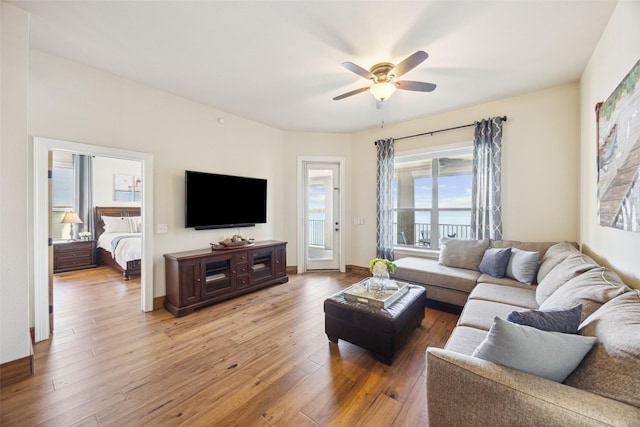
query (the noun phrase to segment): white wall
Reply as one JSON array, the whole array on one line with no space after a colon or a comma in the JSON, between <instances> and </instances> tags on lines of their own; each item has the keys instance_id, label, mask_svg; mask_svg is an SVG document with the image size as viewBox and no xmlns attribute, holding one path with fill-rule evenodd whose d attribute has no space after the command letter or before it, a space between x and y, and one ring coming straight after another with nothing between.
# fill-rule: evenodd
<instances>
[{"instance_id":1,"label":"white wall","mask_svg":"<svg viewBox=\"0 0 640 427\"><path fill-rule=\"evenodd\" d=\"M93 206L140 206L142 203L131 201L127 202L114 200L114 174L140 177L142 174L141 163L134 161L96 156L92 160L93 180Z\"/></svg>"},{"instance_id":2,"label":"white wall","mask_svg":"<svg viewBox=\"0 0 640 427\"><path fill-rule=\"evenodd\" d=\"M32 49L30 54L29 131L30 135L154 154L154 223L168 224L168 233L155 235L153 295L160 296L165 295L164 253L203 248L223 236L235 233L236 229L200 231L184 228L184 169L243 175L268 179L269 198L267 215L269 223L241 230L243 234L259 239L285 240L282 209L285 170L283 132L83 65ZM214 192L210 194L212 206L224 207L224 200L218 200ZM217 117L224 117L224 124L218 124Z\"/></svg>"},{"instance_id":3,"label":"white wall","mask_svg":"<svg viewBox=\"0 0 640 427\"><path fill-rule=\"evenodd\" d=\"M285 148L284 152L285 176L282 211L285 218L285 235L288 242L287 263L290 267L298 264L296 257L298 248L297 239L297 225L296 216L298 199L297 188L298 177L297 172L298 157L343 158L345 162L346 182L341 184L341 189L344 193L346 202L344 208L346 218L341 227L341 236L345 241L345 252L343 256L347 265L351 263L350 251L351 245L351 223L350 219L351 203L351 195L354 191L350 181L352 167L351 150L351 144L352 138L350 134L335 134L292 132L284 133Z\"/></svg>"},{"instance_id":4,"label":"white wall","mask_svg":"<svg viewBox=\"0 0 640 427\"><path fill-rule=\"evenodd\" d=\"M640 288L640 268L638 262L640 251L640 234L599 226L597 199L597 174L596 161L597 139L595 112L595 103L605 101L640 58L640 1L620 1L617 6L581 78L580 84L581 92L581 151L580 155L581 173L581 238L584 250L600 262L616 270L629 285Z\"/></svg>"},{"instance_id":5,"label":"white wall","mask_svg":"<svg viewBox=\"0 0 640 427\"><path fill-rule=\"evenodd\" d=\"M351 216L365 218L366 224L353 227L351 240L359 244L352 246L351 257L353 264L364 266L375 256L375 191L376 157L375 140L390 137L400 137L468 124L480 119L506 115L508 120L503 126L502 187L503 239L541 241L579 240L578 218L579 214L578 182L579 174L577 158L579 151L579 89L576 83L561 86L399 124L354 134L353 155L352 188L359 190L353 193ZM473 127L398 141L395 153L426 147L444 146L473 139Z\"/></svg>"},{"instance_id":6,"label":"white wall","mask_svg":"<svg viewBox=\"0 0 640 427\"><path fill-rule=\"evenodd\" d=\"M32 237L29 231L28 175L24 172L28 170L29 157L27 125L28 111L27 101L28 85L28 64L29 34L28 14L24 11L1 2L0 7L0 33L1 37L0 52L1 61L0 70L0 113L2 125L0 131L0 311L0 364L31 355L31 344L29 332L29 284L31 280L30 257L30 242Z\"/></svg>"}]
</instances>

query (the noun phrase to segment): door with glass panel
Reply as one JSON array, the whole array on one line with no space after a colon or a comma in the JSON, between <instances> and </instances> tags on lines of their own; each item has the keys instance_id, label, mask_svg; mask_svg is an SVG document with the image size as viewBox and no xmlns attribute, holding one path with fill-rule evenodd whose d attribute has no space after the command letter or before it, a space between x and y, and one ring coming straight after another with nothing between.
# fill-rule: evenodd
<instances>
[{"instance_id":1,"label":"door with glass panel","mask_svg":"<svg viewBox=\"0 0 640 427\"><path fill-rule=\"evenodd\" d=\"M324 163L306 162L305 167L305 179L304 204L305 254L306 270L339 270L340 264L340 238L341 234L340 213L340 200L339 163Z\"/></svg>"}]
</instances>

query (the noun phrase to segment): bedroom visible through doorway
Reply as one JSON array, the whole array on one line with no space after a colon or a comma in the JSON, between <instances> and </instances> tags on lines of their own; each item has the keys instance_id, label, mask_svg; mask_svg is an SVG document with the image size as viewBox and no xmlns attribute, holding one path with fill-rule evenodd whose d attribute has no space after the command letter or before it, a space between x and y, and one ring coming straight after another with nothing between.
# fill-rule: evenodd
<instances>
[{"instance_id":1,"label":"bedroom visible through doorway","mask_svg":"<svg viewBox=\"0 0 640 427\"><path fill-rule=\"evenodd\" d=\"M58 151L102 157L110 159L121 159L141 164L140 180L144 183L144 191L139 194L141 232L140 265L140 306L143 311L153 311L153 289L152 285L153 263L153 242L151 205L153 207L153 156L150 154L51 139L35 137L34 142L34 297L33 305L34 321L34 337L36 342L48 339L50 331L50 322L49 313L52 309L50 299L50 273L53 269L51 263L50 252L52 247L48 243L50 216L48 183L49 157L51 152ZM108 179L109 194L113 189L114 180ZM134 201L135 195L131 196Z\"/></svg>"}]
</instances>

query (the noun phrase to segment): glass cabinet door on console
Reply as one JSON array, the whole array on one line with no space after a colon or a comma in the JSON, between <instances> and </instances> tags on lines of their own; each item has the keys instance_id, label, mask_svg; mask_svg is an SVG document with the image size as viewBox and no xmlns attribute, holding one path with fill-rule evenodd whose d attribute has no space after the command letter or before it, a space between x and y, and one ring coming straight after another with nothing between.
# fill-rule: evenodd
<instances>
[{"instance_id":1,"label":"glass cabinet door on console","mask_svg":"<svg viewBox=\"0 0 640 427\"><path fill-rule=\"evenodd\" d=\"M274 277L273 260L273 248L267 248L257 251L251 251L251 278L254 283L258 283L262 281L270 280Z\"/></svg>"},{"instance_id":2,"label":"glass cabinet door on console","mask_svg":"<svg viewBox=\"0 0 640 427\"><path fill-rule=\"evenodd\" d=\"M201 278L202 278L201 291L202 298L205 299L218 294L223 294L233 288L233 283L231 279L231 269L232 257L230 254L224 258L219 256L202 259L201 264L202 271Z\"/></svg>"}]
</instances>

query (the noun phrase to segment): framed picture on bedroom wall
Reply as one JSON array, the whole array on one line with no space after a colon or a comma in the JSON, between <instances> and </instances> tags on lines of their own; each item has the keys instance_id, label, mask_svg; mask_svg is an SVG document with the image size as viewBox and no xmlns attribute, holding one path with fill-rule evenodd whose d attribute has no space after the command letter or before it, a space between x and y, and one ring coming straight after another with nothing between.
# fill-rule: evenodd
<instances>
[{"instance_id":1,"label":"framed picture on bedroom wall","mask_svg":"<svg viewBox=\"0 0 640 427\"><path fill-rule=\"evenodd\" d=\"M140 176L119 174L114 174L114 201L126 202L141 201L142 181Z\"/></svg>"}]
</instances>

